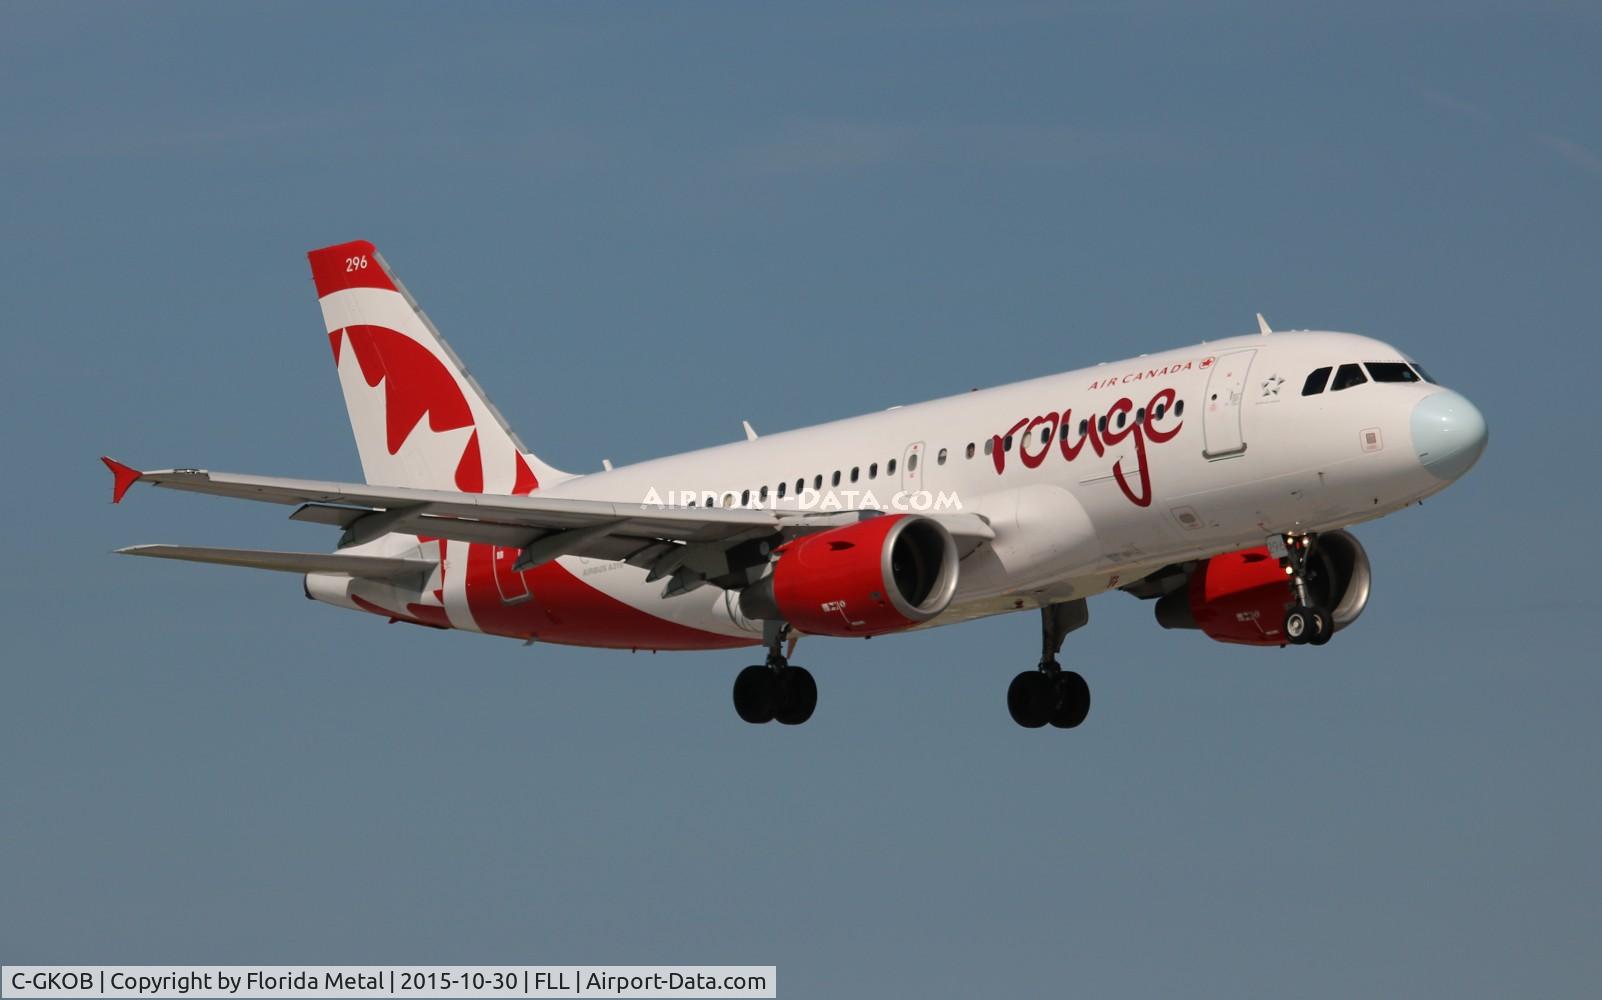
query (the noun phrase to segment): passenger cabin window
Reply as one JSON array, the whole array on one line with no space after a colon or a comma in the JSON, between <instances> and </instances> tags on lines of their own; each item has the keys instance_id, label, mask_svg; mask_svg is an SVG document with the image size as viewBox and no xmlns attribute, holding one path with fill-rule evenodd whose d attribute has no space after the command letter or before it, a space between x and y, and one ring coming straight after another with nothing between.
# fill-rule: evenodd
<instances>
[{"instance_id":1,"label":"passenger cabin window","mask_svg":"<svg viewBox=\"0 0 1602 1000\"><path fill-rule=\"evenodd\" d=\"M995 438L986 439L984 446L984 453L988 455L992 454L994 448Z\"/></svg>"},{"instance_id":2,"label":"passenger cabin window","mask_svg":"<svg viewBox=\"0 0 1602 1000\"><path fill-rule=\"evenodd\" d=\"M1317 369L1310 373L1305 382L1302 391L1302 396L1309 396L1319 394L1324 391L1332 371L1332 366L1326 366Z\"/></svg>"},{"instance_id":3,"label":"passenger cabin window","mask_svg":"<svg viewBox=\"0 0 1602 1000\"><path fill-rule=\"evenodd\" d=\"M777 499L783 499L786 494L787 483L782 482L778 484L777 491Z\"/></svg>"},{"instance_id":4,"label":"passenger cabin window","mask_svg":"<svg viewBox=\"0 0 1602 1000\"><path fill-rule=\"evenodd\" d=\"M859 478L860 467L853 467L850 472L850 481L853 483L857 482Z\"/></svg>"},{"instance_id":5,"label":"passenger cabin window","mask_svg":"<svg viewBox=\"0 0 1602 1000\"><path fill-rule=\"evenodd\" d=\"M871 480L876 479L878 470L878 463L870 463L868 477Z\"/></svg>"},{"instance_id":6,"label":"passenger cabin window","mask_svg":"<svg viewBox=\"0 0 1602 1000\"><path fill-rule=\"evenodd\" d=\"M943 466L946 463L948 455L947 449L943 448L939 450L937 457L937 465ZM917 456L913 456L914 461ZM915 468L915 465L911 467Z\"/></svg>"},{"instance_id":7,"label":"passenger cabin window","mask_svg":"<svg viewBox=\"0 0 1602 1000\"><path fill-rule=\"evenodd\" d=\"M1173 412L1176 417L1182 417L1184 410L1184 400L1179 400L1175 403Z\"/></svg>"},{"instance_id":8,"label":"passenger cabin window","mask_svg":"<svg viewBox=\"0 0 1602 1000\"><path fill-rule=\"evenodd\" d=\"M749 506L751 494L749 490L744 490L742 494L740 502L741 506Z\"/></svg>"},{"instance_id":9,"label":"passenger cabin window","mask_svg":"<svg viewBox=\"0 0 1602 1000\"><path fill-rule=\"evenodd\" d=\"M975 444L971 442L966 445L966 458L971 459L975 456Z\"/></svg>"},{"instance_id":10,"label":"passenger cabin window","mask_svg":"<svg viewBox=\"0 0 1602 1000\"><path fill-rule=\"evenodd\" d=\"M831 480L831 486L836 487L840 484L841 474L840 470L836 470L832 473Z\"/></svg>"},{"instance_id":11,"label":"passenger cabin window","mask_svg":"<svg viewBox=\"0 0 1602 1000\"><path fill-rule=\"evenodd\" d=\"M1358 364L1346 364L1339 367L1335 375L1329 391L1341 391L1367 382L1367 378Z\"/></svg>"},{"instance_id":12,"label":"passenger cabin window","mask_svg":"<svg viewBox=\"0 0 1602 1000\"><path fill-rule=\"evenodd\" d=\"M760 488L759 495L759 502L766 502L769 495L769 488L765 485Z\"/></svg>"},{"instance_id":13,"label":"passenger cabin window","mask_svg":"<svg viewBox=\"0 0 1602 1000\"><path fill-rule=\"evenodd\" d=\"M813 485L814 490L821 490L822 486L823 478L822 474L818 474L814 476ZM838 474L836 474L836 481L837 483Z\"/></svg>"},{"instance_id":14,"label":"passenger cabin window","mask_svg":"<svg viewBox=\"0 0 1602 1000\"><path fill-rule=\"evenodd\" d=\"M892 458L886 465L886 477L895 475L897 460ZM909 458L909 470L916 468L917 455L915 454Z\"/></svg>"},{"instance_id":15,"label":"passenger cabin window","mask_svg":"<svg viewBox=\"0 0 1602 1000\"><path fill-rule=\"evenodd\" d=\"M1419 381L1418 375L1405 362L1370 362L1364 364L1372 380L1377 383L1413 383Z\"/></svg>"}]
</instances>

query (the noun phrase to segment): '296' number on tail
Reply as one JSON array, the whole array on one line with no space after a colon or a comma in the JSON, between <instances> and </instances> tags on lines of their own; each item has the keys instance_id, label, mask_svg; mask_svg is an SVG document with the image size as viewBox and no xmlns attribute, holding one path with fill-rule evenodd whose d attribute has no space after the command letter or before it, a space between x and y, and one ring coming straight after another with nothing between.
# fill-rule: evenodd
<instances>
[{"instance_id":1,"label":"'296' number on tail","mask_svg":"<svg viewBox=\"0 0 1602 1000\"><path fill-rule=\"evenodd\" d=\"M367 255L346 258L346 272L348 273L368 268L369 262Z\"/></svg>"}]
</instances>

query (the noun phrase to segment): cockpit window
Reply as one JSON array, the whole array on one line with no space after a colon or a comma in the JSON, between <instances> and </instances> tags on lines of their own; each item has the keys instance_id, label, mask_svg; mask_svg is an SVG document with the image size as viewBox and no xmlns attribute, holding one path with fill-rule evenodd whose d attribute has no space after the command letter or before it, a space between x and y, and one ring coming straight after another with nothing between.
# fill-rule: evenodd
<instances>
[{"instance_id":1,"label":"cockpit window","mask_svg":"<svg viewBox=\"0 0 1602 1000\"><path fill-rule=\"evenodd\" d=\"M1414 363L1412 366L1419 376L1426 382L1433 384L1437 384L1435 379L1430 376L1422 367Z\"/></svg>"},{"instance_id":2,"label":"cockpit window","mask_svg":"<svg viewBox=\"0 0 1602 1000\"><path fill-rule=\"evenodd\" d=\"M1325 388L1332 370L1331 365L1315 369L1307 378L1302 389L1302 396L1316 395L1323 392Z\"/></svg>"},{"instance_id":3,"label":"cockpit window","mask_svg":"<svg viewBox=\"0 0 1602 1000\"><path fill-rule=\"evenodd\" d=\"M1343 364L1336 372L1329 391L1339 391L1363 384L1369 381L1358 364Z\"/></svg>"},{"instance_id":4,"label":"cockpit window","mask_svg":"<svg viewBox=\"0 0 1602 1000\"><path fill-rule=\"evenodd\" d=\"M1419 381L1419 377L1408 364L1401 362L1367 362L1366 367L1369 374L1376 383L1410 383Z\"/></svg>"}]
</instances>

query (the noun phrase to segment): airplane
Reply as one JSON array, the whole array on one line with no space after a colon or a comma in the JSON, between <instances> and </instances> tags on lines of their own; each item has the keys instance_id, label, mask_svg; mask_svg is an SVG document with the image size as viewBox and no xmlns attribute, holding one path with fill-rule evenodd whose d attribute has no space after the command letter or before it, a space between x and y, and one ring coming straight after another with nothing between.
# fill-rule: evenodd
<instances>
[{"instance_id":1,"label":"airplane","mask_svg":"<svg viewBox=\"0 0 1602 1000\"><path fill-rule=\"evenodd\" d=\"M371 242L353 241L310 251L308 257L365 482L315 481L180 468L144 472L106 457L117 504L136 481L182 491L295 506L291 519L340 529L335 552L286 552L173 545L134 545L118 553L300 573L306 598L416 626L473 631L538 643L659 651L761 647L766 655L734 678L733 707L746 723L804 724L815 712L818 686L809 670L789 661L801 636L868 638L1029 609L1041 617L1041 659L1008 685L1007 710L1020 727L1074 729L1090 712L1089 684L1057 661L1066 636L1089 622L1087 599L1114 589L1153 603L1156 624L1250 647L1320 646L1359 619L1371 596L1372 564L1349 527L1419 504L1468 472L1486 448L1487 424L1478 409L1390 344L1346 332L1273 332L1259 314L1259 331L763 436L746 423L744 440L584 475L556 470L525 447Z\"/></svg>"}]
</instances>

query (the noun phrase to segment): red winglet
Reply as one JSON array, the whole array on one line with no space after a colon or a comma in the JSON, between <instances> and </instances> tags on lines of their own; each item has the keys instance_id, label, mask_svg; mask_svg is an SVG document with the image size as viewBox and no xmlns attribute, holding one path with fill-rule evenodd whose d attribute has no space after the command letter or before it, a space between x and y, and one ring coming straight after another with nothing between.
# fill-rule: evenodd
<instances>
[{"instance_id":1,"label":"red winglet","mask_svg":"<svg viewBox=\"0 0 1602 1000\"><path fill-rule=\"evenodd\" d=\"M102 456L101 460L111 471L114 477L113 503L120 503L129 488L142 477L143 473L106 456Z\"/></svg>"},{"instance_id":2,"label":"red winglet","mask_svg":"<svg viewBox=\"0 0 1602 1000\"><path fill-rule=\"evenodd\" d=\"M340 290L363 287L387 290L397 290L378 259L373 244L363 239L310 251L308 255L319 299Z\"/></svg>"}]
</instances>

